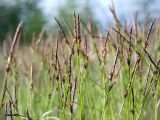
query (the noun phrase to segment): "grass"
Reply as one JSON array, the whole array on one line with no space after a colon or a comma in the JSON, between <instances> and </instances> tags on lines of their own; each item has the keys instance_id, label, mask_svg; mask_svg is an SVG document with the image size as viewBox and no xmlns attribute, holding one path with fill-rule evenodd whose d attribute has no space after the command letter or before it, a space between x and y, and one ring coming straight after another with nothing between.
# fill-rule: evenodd
<instances>
[{"instance_id":1,"label":"grass","mask_svg":"<svg viewBox=\"0 0 160 120\"><path fill-rule=\"evenodd\" d=\"M106 31L106 36L103 36L98 29L93 33L91 20L88 26L81 20L79 15L73 14L73 20L74 28L70 27L65 19L65 24L68 29L67 33L63 29L60 22L55 18L58 26L57 31L53 36L49 34L47 38L43 37L46 31L42 29L42 33L36 38L34 38L31 44L22 47L16 42L21 39L20 34L22 26L22 22L18 25L16 33L11 45L10 52L8 52L8 60L2 62L6 68L2 69L3 83L1 91L1 105L0 109L3 120L13 119L18 120L24 119L31 120L46 120L51 119L55 120L82 119L90 120L88 119L117 120L139 120L143 119L148 120L152 119L156 120L160 119L159 113L160 109L159 105L160 101L160 85L159 81L160 77L159 52L159 28L156 20L152 20L150 27L143 30L141 25L140 25L137 17L135 17L135 23L133 27L129 25L122 26L119 21L115 13L114 7L110 9L114 17L116 26Z\"/></svg>"}]
</instances>

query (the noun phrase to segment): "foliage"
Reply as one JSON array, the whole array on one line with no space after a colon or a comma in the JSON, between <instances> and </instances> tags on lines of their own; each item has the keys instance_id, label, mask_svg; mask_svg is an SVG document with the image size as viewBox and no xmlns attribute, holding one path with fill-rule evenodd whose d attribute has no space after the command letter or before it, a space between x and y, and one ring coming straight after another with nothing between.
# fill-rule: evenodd
<instances>
[{"instance_id":1,"label":"foliage","mask_svg":"<svg viewBox=\"0 0 160 120\"><path fill-rule=\"evenodd\" d=\"M13 34L14 30L15 30L18 23L22 20L25 22L24 35L24 36L27 40L31 40L33 32L35 32L35 34L38 34L42 28L45 22L42 12L39 7L38 4L40 1L36 0L12 0L14 1L6 2L1 2L0 7L1 14L0 17L1 17L0 21L0 25L1 29L0 30L0 34L1 38L0 39L1 41L4 40L7 34Z\"/></svg>"},{"instance_id":2,"label":"foliage","mask_svg":"<svg viewBox=\"0 0 160 120\"><path fill-rule=\"evenodd\" d=\"M10 5L6 6L5 3L1 3L0 6L0 12L1 10L0 19L0 29L1 27L0 32L0 39L1 41L5 38L7 33L13 34L14 31L20 19L20 13L21 15L20 10L20 8L19 7Z\"/></svg>"}]
</instances>

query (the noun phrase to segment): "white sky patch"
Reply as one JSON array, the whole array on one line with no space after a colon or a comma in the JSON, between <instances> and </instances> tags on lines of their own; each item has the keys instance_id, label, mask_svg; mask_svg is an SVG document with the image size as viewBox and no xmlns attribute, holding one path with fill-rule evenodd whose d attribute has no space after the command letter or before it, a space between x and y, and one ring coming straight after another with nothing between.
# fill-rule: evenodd
<instances>
[{"instance_id":1,"label":"white sky patch","mask_svg":"<svg viewBox=\"0 0 160 120\"><path fill-rule=\"evenodd\" d=\"M134 0L129 0L124 2L124 0L100 0L101 6L103 7L104 11L103 13L105 13L107 18L108 19L112 21L113 19L112 15L109 9L112 5L112 1L114 4L114 8L115 6L116 13L119 19L122 20L123 23L126 19L129 23L133 22L134 11L135 13L138 9L139 11L139 5L138 7ZM106 22L102 22L107 24L109 23Z\"/></svg>"},{"instance_id":2,"label":"white sky patch","mask_svg":"<svg viewBox=\"0 0 160 120\"><path fill-rule=\"evenodd\" d=\"M41 6L43 10L42 9L43 14L44 12L45 18L47 21L46 26L50 27L55 24L54 16L57 16L59 8L64 5L65 5L65 1L67 0L45 0L41 2L40 5Z\"/></svg>"},{"instance_id":3,"label":"white sky patch","mask_svg":"<svg viewBox=\"0 0 160 120\"><path fill-rule=\"evenodd\" d=\"M65 4L65 0L44 0L46 1L42 1L41 5L43 9L44 7L43 12L47 15L52 15L50 14L56 15L60 6L63 6L61 5Z\"/></svg>"},{"instance_id":4,"label":"white sky patch","mask_svg":"<svg viewBox=\"0 0 160 120\"><path fill-rule=\"evenodd\" d=\"M112 6L112 1L113 1L116 11L118 18L123 21L126 20L130 22L131 21L133 21L133 16L135 11L137 11L139 6L136 4L134 0L129 0L124 2L124 0L87 0L89 1L83 0L76 0L74 1L78 2L78 10L83 8L86 2L90 2L88 3L91 4L92 8L91 6L94 16L93 16L101 25L101 27L103 27L110 24L113 20L113 18L109 8ZM60 7L65 5L66 4L66 0L44 0L46 1L42 1L41 6L44 8L43 11L45 13L46 17L46 20L47 18L49 22L52 21L53 21L53 16L56 16Z\"/></svg>"}]
</instances>

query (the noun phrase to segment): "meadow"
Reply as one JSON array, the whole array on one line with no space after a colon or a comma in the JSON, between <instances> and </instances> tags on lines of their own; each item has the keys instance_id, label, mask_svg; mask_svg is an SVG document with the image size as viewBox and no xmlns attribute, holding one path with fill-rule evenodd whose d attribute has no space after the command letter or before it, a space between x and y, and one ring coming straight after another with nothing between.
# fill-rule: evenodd
<instances>
[{"instance_id":1,"label":"meadow","mask_svg":"<svg viewBox=\"0 0 160 120\"><path fill-rule=\"evenodd\" d=\"M20 22L15 33L14 37L3 45L3 49L0 56L1 78L0 111L2 120L68 120L70 119L75 120L156 120L160 119L160 81L159 83L160 75L160 32L158 19L148 20L147 18L145 23L140 23L138 19L138 14L135 13L133 25L126 23L124 24L120 23L114 9L111 9L114 19L115 25L111 28L106 28L106 35L102 34L98 28L92 24L92 20L83 21L78 14L74 13L72 23L65 21L63 21L67 28L67 32L63 27L57 18L55 16L55 20L57 23L57 31L51 35L43 29L39 36L33 37L32 43L25 45L20 44L23 27L23 21Z\"/></svg>"}]
</instances>

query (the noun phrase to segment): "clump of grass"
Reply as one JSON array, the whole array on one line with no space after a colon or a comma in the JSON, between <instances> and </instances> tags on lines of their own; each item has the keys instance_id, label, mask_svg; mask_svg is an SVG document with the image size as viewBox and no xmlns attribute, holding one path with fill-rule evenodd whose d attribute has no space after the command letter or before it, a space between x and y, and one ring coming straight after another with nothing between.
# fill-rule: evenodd
<instances>
[{"instance_id":1,"label":"clump of grass","mask_svg":"<svg viewBox=\"0 0 160 120\"><path fill-rule=\"evenodd\" d=\"M160 79L159 56L158 49L153 49L154 47L159 48L159 36L157 31L156 20L154 19L151 23L150 27L143 32L138 20L138 14L136 13L134 17L135 24L128 27L126 23L124 27L119 21L113 5L110 9L113 15L115 23L115 27L106 31L106 36L103 36L98 29L94 30L93 29L91 20L89 20L89 28L86 24L80 17L80 15L74 12L72 24L74 24L73 29L64 18L64 22L70 33L66 34L63 27L55 16L55 20L57 23L57 30L52 36L48 34L48 38L43 37L47 31L43 30L37 38L35 37L31 44L15 50L17 41L22 27L22 21L18 26L11 47L6 66L2 90L1 91L1 111L2 119L26 119L30 120L38 119L42 120L51 119L62 119L66 120L71 119L112 119L121 120L126 119L130 120L143 119L159 119L160 88L159 77ZM144 32L148 30L147 34ZM152 54L153 52L157 55Z\"/></svg>"}]
</instances>

